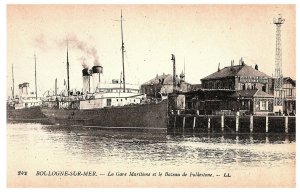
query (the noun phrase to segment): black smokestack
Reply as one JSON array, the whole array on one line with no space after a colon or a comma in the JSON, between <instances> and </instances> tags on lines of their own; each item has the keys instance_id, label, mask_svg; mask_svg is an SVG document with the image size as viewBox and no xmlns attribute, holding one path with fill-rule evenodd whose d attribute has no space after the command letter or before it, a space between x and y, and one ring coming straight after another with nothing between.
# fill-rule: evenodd
<instances>
[{"instance_id":1,"label":"black smokestack","mask_svg":"<svg viewBox=\"0 0 300 192\"><path fill-rule=\"evenodd\" d=\"M90 76L90 74L88 68L84 68L82 71L82 75L85 76Z\"/></svg>"}]
</instances>

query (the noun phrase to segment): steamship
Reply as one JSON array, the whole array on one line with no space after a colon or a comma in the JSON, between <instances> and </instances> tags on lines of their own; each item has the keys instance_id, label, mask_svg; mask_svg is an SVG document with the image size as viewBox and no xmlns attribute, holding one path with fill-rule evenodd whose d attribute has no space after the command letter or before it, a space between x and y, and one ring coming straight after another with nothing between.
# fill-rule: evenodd
<instances>
[{"instance_id":1,"label":"steamship","mask_svg":"<svg viewBox=\"0 0 300 192\"><path fill-rule=\"evenodd\" d=\"M11 122L12 121L33 122L43 122L48 121L46 117L41 111L42 100L41 97L38 97L37 92L37 88L36 67L36 57L34 54L35 62L35 92L31 92L29 87L29 83L27 82L26 82L19 84L19 95L15 96L14 91L14 81L13 64L12 67L12 79L13 85L11 89L12 91L12 97L8 99L7 104L7 121Z\"/></svg>"},{"instance_id":2,"label":"steamship","mask_svg":"<svg viewBox=\"0 0 300 192\"><path fill-rule=\"evenodd\" d=\"M122 68L123 66L122 80L114 80L110 83L100 83L100 76L103 72L103 66L94 66L90 69L85 67L82 71L83 87L82 92L71 92L69 89L69 70L68 47L67 50L67 77L68 81L67 90L67 96L61 96L53 98L44 98L41 110L44 115L54 124L81 125L91 127L101 127L105 128L109 127L122 128L167 128L168 104L168 99L152 102L146 99L146 96L140 93L138 84L136 85L125 83L124 60L124 47L122 22L123 18L121 12L121 38L122 42L121 46L122 50Z\"/></svg>"},{"instance_id":3,"label":"steamship","mask_svg":"<svg viewBox=\"0 0 300 192\"><path fill-rule=\"evenodd\" d=\"M19 95L12 99L8 100L7 105L7 120L10 121L21 121L32 122L36 122L40 120L46 120L46 118L42 113L40 109L40 107L42 104L42 100L40 97L36 97L35 93L33 92L29 92L29 83L25 82L26 83L19 84Z\"/></svg>"}]
</instances>

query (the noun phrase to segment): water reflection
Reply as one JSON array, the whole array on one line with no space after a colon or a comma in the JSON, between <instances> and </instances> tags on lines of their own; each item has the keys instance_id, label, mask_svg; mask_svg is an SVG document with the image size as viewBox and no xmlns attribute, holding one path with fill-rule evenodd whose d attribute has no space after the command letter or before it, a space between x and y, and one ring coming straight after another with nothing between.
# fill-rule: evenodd
<instances>
[{"instance_id":1,"label":"water reflection","mask_svg":"<svg viewBox=\"0 0 300 192\"><path fill-rule=\"evenodd\" d=\"M225 166L234 168L238 165L244 167L270 167L282 164L295 164L295 150L286 150L287 148L292 149L295 144L295 135L283 134L218 134L214 133L198 134L193 133L191 134L168 133L164 130L134 129L98 129L89 127L73 126L52 126L36 124L9 124L8 129L8 144L21 148L39 148L47 158L58 159L63 163L69 163L73 161L84 164L96 164L103 163L122 164L125 162L142 166L162 166L166 165L181 166L198 165L216 168ZM29 146L28 141L35 143Z\"/></svg>"}]
</instances>

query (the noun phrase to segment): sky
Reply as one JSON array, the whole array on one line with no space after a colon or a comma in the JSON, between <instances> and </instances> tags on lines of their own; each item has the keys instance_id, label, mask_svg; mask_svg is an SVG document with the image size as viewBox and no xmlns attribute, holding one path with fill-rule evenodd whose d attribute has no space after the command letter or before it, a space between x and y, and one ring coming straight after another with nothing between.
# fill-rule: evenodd
<instances>
[{"instance_id":1,"label":"sky","mask_svg":"<svg viewBox=\"0 0 300 192\"><path fill-rule=\"evenodd\" d=\"M141 84L153 78L158 74L172 74L172 68L171 53L176 56L176 70L178 75L183 71L185 66L186 81L193 84L200 84L200 79L212 73L217 71L219 63L221 68L228 66L233 58L236 65L242 56L247 64L253 66L258 63L259 70L271 76L274 72L275 60L275 42L276 28L272 20L280 13L286 22L281 26L283 75L296 79L296 36L295 5L177 5L59 5L7 5L7 94L11 95L12 78L11 65L14 65L15 93L18 94L18 83L29 82L31 86L31 90L34 91L34 54L36 54L38 90L40 97L46 91L54 88L55 78L58 78L59 87L62 88L67 75L66 68L66 62L67 38L68 40L70 69L70 87L82 90L82 73L83 65L91 67L96 63L103 66L102 80L108 82L114 79L119 79L122 70L121 49L121 36L120 15L122 10L124 19L123 23L125 51L125 75L127 83Z\"/></svg>"}]
</instances>

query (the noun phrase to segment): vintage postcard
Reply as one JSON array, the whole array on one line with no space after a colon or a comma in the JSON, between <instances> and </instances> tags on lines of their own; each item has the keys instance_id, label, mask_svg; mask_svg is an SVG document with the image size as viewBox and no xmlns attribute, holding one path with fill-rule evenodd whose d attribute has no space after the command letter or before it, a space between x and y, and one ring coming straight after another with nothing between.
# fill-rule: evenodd
<instances>
[{"instance_id":1,"label":"vintage postcard","mask_svg":"<svg viewBox=\"0 0 300 192\"><path fill-rule=\"evenodd\" d=\"M184 188L225 187L273 187L277 188L296 187L296 4L212 4L13 4L7 4L7 96L6 101L7 123L7 188L40 187L46 188L59 187L79 188L84 187L160 187Z\"/></svg>"}]
</instances>

